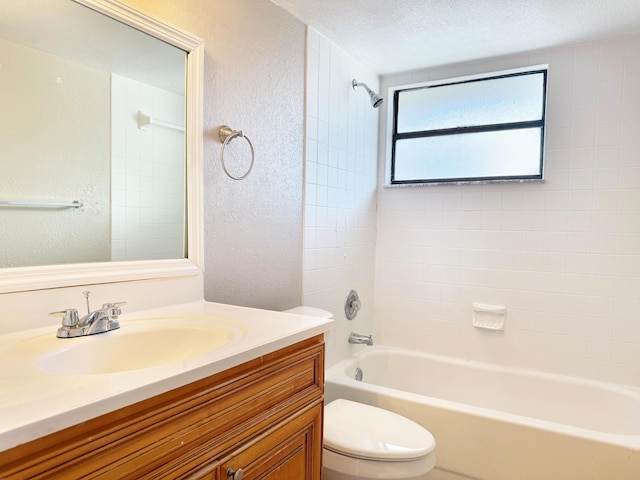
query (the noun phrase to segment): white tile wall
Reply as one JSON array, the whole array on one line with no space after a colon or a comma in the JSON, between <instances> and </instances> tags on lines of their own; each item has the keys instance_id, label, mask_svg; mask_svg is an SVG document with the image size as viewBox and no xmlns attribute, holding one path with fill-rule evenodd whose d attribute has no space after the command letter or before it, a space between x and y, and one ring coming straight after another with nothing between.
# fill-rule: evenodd
<instances>
[{"instance_id":1,"label":"white tile wall","mask_svg":"<svg viewBox=\"0 0 640 480\"><path fill-rule=\"evenodd\" d=\"M384 343L448 355L640 386L640 36L635 36L510 57L411 72L382 78L383 95L389 86L544 63L549 64L545 183L390 188L379 188L378 199L375 313L376 328ZM471 326L472 301L508 307L507 327L504 334L478 330ZM384 160L386 125L381 123L380 153Z\"/></svg>"},{"instance_id":2,"label":"white tile wall","mask_svg":"<svg viewBox=\"0 0 640 480\"><path fill-rule=\"evenodd\" d=\"M378 111L371 107L368 95L362 91L354 92L350 85L353 78L363 81L374 89L378 89L378 79L356 60L314 30L307 28L306 102L305 205L303 304L330 310L336 318L336 327L327 338L327 365L334 363L356 349L347 343L350 330L365 334L373 333L373 296L374 282ZM364 306L354 321L347 321L344 312L344 304L350 289L358 291Z\"/></svg>"},{"instance_id":3,"label":"white tile wall","mask_svg":"<svg viewBox=\"0 0 640 480\"><path fill-rule=\"evenodd\" d=\"M182 258L184 254L185 142L183 132L158 126L150 126L138 129L137 116L138 110L158 120L184 126L184 96L117 75L112 75L112 199L111 251L112 260L137 260L171 258Z\"/></svg>"}]
</instances>

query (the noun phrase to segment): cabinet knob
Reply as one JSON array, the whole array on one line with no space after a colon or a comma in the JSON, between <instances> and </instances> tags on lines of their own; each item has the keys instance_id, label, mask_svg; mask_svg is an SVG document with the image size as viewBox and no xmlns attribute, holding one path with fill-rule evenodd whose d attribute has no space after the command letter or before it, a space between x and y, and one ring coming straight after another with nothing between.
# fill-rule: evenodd
<instances>
[{"instance_id":1,"label":"cabinet knob","mask_svg":"<svg viewBox=\"0 0 640 480\"><path fill-rule=\"evenodd\" d=\"M242 480L244 472L241 468L237 470L233 471L235 470L233 468L229 468L226 473L227 477L233 480Z\"/></svg>"}]
</instances>

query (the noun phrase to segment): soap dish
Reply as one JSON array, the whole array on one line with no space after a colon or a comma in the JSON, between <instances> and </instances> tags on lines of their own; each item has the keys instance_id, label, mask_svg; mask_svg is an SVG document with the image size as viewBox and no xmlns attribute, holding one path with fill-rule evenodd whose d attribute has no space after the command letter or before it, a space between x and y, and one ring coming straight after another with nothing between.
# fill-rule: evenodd
<instances>
[{"instance_id":1,"label":"soap dish","mask_svg":"<svg viewBox=\"0 0 640 480\"><path fill-rule=\"evenodd\" d=\"M473 303L473 318L472 322L474 327L484 329L496 331L504 331L507 311L506 307L502 306L489 305L478 303Z\"/></svg>"}]
</instances>

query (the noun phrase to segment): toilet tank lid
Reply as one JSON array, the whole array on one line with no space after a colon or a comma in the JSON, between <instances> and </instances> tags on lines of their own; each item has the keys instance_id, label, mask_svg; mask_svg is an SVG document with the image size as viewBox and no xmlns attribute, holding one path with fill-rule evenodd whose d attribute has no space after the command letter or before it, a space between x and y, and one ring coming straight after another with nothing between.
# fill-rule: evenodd
<instances>
[{"instance_id":1,"label":"toilet tank lid","mask_svg":"<svg viewBox=\"0 0 640 480\"><path fill-rule=\"evenodd\" d=\"M429 454L435 447L435 440L430 432L418 424L407 418L384 409L343 399L337 399L325 406L324 413L324 447L337 453L357 458L374 460L403 461L415 460Z\"/></svg>"},{"instance_id":2,"label":"toilet tank lid","mask_svg":"<svg viewBox=\"0 0 640 480\"><path fill-rule=\"evenodd\" d=\"M307 306L299 306L294 308L283 311L286 313L291 313L301 315L303 315L320 318L329 318L327 319L333 318L333 314L329 311L313 307Z\"/></svg>"}]
</instances>

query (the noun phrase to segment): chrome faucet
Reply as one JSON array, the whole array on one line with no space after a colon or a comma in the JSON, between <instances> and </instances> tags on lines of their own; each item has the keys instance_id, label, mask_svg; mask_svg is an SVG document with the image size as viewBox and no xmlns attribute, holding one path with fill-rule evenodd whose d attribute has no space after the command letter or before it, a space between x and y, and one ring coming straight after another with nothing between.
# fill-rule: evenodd
<instances>
[{"instance_id":1,"label":"chrome faucet","mask_svg":"<svg viewBox=\"0 0 640 480\"><path fill-rule=\"evenodd\" d=\"M352 332L350 335L349 339L349 343L352 344L366 344L366 345L370 346L374 345L372 335L364 335Z\"/></svg>"},{"instance_id":2,"label":"chrome faucet","mask_svg":"<svg viewBox=\"0 0 640 480\"><path fill-rule=\"evenodd\" d=\"M126 304L126 302L109 303L102 304L102 308L90 312L88 297L90 292L83 292L87 300L87 315L79 319L78 311L75 309L68 309L50 313L51 316L62 316L62 325L57 331L57 337L62 338L71 338L102 333L120 328L118 317L122 312L120 307Z\"/></svg>"}]
</instances>

